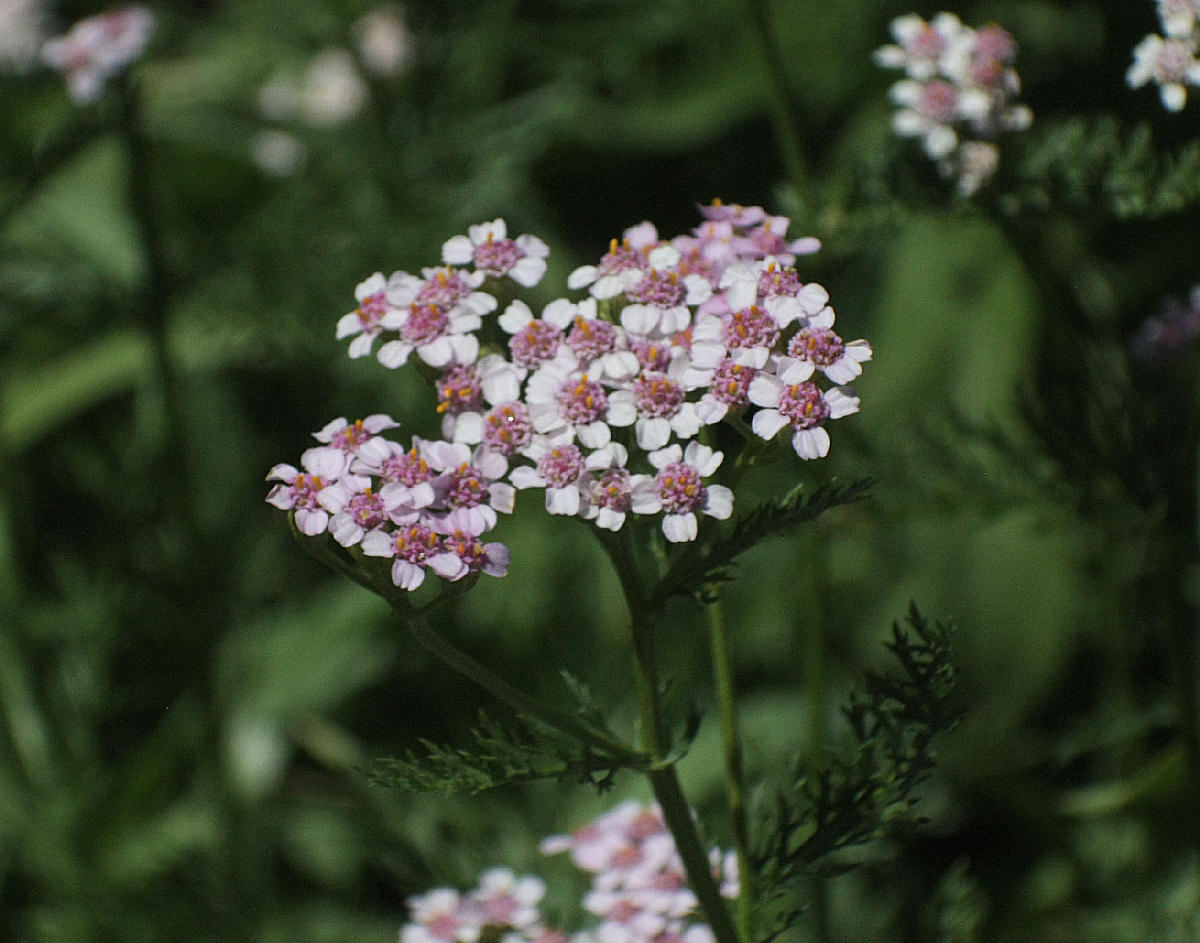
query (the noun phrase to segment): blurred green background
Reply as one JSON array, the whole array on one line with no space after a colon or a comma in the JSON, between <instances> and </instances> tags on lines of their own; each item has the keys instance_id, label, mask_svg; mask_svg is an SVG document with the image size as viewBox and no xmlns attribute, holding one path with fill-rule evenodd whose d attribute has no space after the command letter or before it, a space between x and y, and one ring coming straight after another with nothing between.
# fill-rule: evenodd
<instances>
[{"instance_id":1,"label":"blurred green background","mask_svg":"<svg viewBox=\"0 0 1200 943\"><path fill-rule=\"evenodd\" d=\"M1013 32L1033 129L1003 146L999 179L971 205L954 200L915 146L891 138L886 74L869 61L904 5L882 0L467 0L396 7L408 32L398 66L373 73L356 45L371 2L197 0L153 6L159 28L133 76L143 104L131 139L119 87L92 109L75 109L57 77L37 68L0 77L0 938L24 941L379 941L396 939L408 895L443 883L465 888L492 863L539 871L557 881L550 911L571 925L573 877L535 845L616 801L559 783L471 796L412 796L369 785L361 769L428 739L461 743L486 699L414 645L378 599L324 570L294 545L282 515L264 503L266 470L296 457L332 417L387 412L426 435L431 395L411 378L347 357L332 328L366 275L435 264L444 239L497 215L552 246L550 275L527 299L543 303L626 227L649 218L668 236L697 225L696 205L717 197L792 215L792 235L819 235L824 251L801 261L801 275L828 287L844 334L870 338L876 355L857 387L863 413L836 425L831 458L751 480L745 506L793 481L874 476L872 497L748 554L727 593L752 771L768 771L797 751L816 762L843 737L836 706L863 669L886 664L881 642L909 602L958 624L966 721L946 741L922 806L930 821L917 839L873 850L863 870L814 883L812 917L795 930L797 940L1200 940L1195 778L1188 780L1188 730L1195 730L1196 350L1148 365L1129 357L1128 340L1165 297L1197 283L1196 108L1168 116L1151 90L1124 87L1132 46L1157 25L1151 0L977 2L954 7L969 25L995 20ZM589 682L618 725L630 723L625 621L614 577L584 531L524 500L497 533L514 551L508 578L483 581L446 615L441 630L509 679L563 702L559 664ZM711 705L698 610L679 604L662 635L677 684ZM726 840L712 716L681 771L712 838ZM47 11L53 32L101 7L64 1ZM331 101L313 62L357 76ZM1155 155L1178 156L1183 183L1155 188L1173 167ZM625 775L615 795L646 795Z\"/></svg>"}]
</instances>

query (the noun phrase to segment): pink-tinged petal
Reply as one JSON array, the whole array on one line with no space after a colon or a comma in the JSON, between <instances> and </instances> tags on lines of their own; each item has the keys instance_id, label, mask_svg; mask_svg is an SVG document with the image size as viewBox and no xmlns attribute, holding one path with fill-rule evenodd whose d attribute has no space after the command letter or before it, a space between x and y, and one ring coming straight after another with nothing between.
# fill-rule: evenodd
<instances>
[{"instance_id":1,"label":"pink-tinged petal","mask_svg":"<svg viewBox=\"0 0 1200 943\"><path fill-rule=\"evenodd\" d=\"M830 408L830 417L836 419L859 412L860 400L849 388L838 388L831 389L825 393L824 397Z\"/></svg>"},{"instance_id":2,"label":"pink-tinged petal","mask_svg":"<svg viewBox=\"0 0 1200 943\"><path fill-rule=\"evenodd\" d=\"M776 409L763 409L754 414L751 425L754 433L765 440L771 440L783 428L789 424L787 419Z\"/></svg>"},{"instance_id":3,"label":"pink-tinged petal","mask_svg":"<svg viewBox=\"0 0 1200 943\"><path fill-rule=\"evenodd\" d=\"M414 486L409 489L410 493L411 505L414 509L421 509L427 507L432 504L435 498L435 493L431 484L427 482L423 482Z\"/></svg>"},{"instance_id":4,"label":"pink-tinged petal","mask_svg":"<svg viewBox=\"0 0 1200 943\"><path fill-rule=\"evenodd\" d=\"M830 439L826 430L822 427L815 427L810 429L798 430L793 437L792 444L798 456L803 459L810 460L821 458L827 455L830 447Z\"/></svg>"},{"instance_id":5,"label":"pink-tinged petal","mask_svg":"<svg viewBox=\"0 0 1200 943\"><path fill-rule=\"evenodd\" d=\"M346 428L348 424L346 417L342 416L335 419L326 424L322 429L315 433L313 433L313 437L319 441L326 444L330 442L334 434Z\"/></svg>"},{"instance_id":6,"label":"pink-tinged petal","mask_svg":"<svg viewBox=\"0 0 1200 943\"><path fill-rule=\"evenodd\" d=\"M458 417L447 416L445 420L453 420L453 426L452 437L454 441L469 444L476 444L482 442L483 432L483 418L481 414L476 412L461 413Z\"/></svg>"},{"instance_id":7,"label":"pink-tinged petal","mask_svg":"<svg viewBox=\"0 0 1200 943\"><path fill-rule=\"evenodd\" d=\"M325 531L329 518L327 512L323 510L316 510L302 509L296 511L295 518L298 529L307 536L315 536Z\"/></svg>"},{"instance_id":8,"label":"pink-tinged petal","mask_svg":"<svg viewBox=\"0 0 1200 943\"><path fill-rule=\"evenodd\" d=\"M290 464L275 464L270 470L265 480L269 481L274 480L282 481L290 485L300 471Z\"/></svg>"},{"instance_id":9,"label":"pink-tinged petal","mask_svg":"<svg viewBox=\"0 0 1200 943\"><path fill-rule=\"evenodd\" d=\"M647 452L659 449L666 445L669 440L671 432L671 425L665 418L657 417L648 418L644 417L637 420L636 429L636 438L638 446Z\"/></svg>"},{"instance_id":10,"label":"pink-tinged petal","mask_svg":"<svg viewBox=\"0 0 1200 943\"><path fill-rule=\"evenodd\" d=\"M382 345L377 354L377 361L388 369L395 369L405 364L413 347L409 343L398 341L391 341Z\"/></svg>"},{"instance_id":11,"label":"pink-tinged petal","mask_svg":"<svg viewBox=\"0 0 1200 943\"><path fill-rule=\"evenodd\" d=\"M352 359L359 359L370 354L375 339L375 335L368 333L362 333L353 340L348 347L348 356Z\"/></svg>"},{"instance_id":12,"label":"pink-tinged petal","mask_svg":"<svg viewBox=\"0 0 1200 943\"><path fill-rule=\"evenodd\" d=\"M506 274L519 284L525 287L533 287L541 280L547 270L547 264L544 258L527 257L518 261Z\"/></svg>"},{"instance_id":13,"label":"pink-tinged petal","mask_svg":"<svg viewBox=\"0 0 1200 943\"><path fill-rule=\"evenodd\" d=\"M778 361L778 378L781 383L789 386L806 381L811 377L815 369L814 364L810 361L787 357L780 357Z\"/></svg>"},{"instance_id":14,"label":"pink-tinged petal","mask_svg":"<svg viewBox=\"0 0 1200 943\"><path fill-rule=\"evenodd\" d=\"M363 529L356 524L350 514L338 513L330 520L328 528L330 533L341 546L348 547L357 542L364 534Z\"/></svg>"},{"instance_id":15,"label":"pink-tinged petal","mask_svg":"<svg viewBox=\"0 0 1200 943\"><path fill-rule=\"evenodd\" d=\"M631 390L617 390L610 395L606 415L607 422L613 426L620 427L626 427L634 424L638 418L638 413L635 396Z\"/></svg>"},{"instance_id":16,"label":"pink-tinged petal","mask_svg":"<svg viewBox=\"0 0 1200 943\"><path fill-rule=\"evenodd\" d=\"M439 553L429 557L426 565L439 576L451 581L455 581L467 575L469 568L455 553Z\"/></svg>"},{"instance_id":17,"label":"pink-tinged petal","mask_svg":"<svg viewBox=\"0 0 1200 943\"><path fill-rule=\"evenodd\" d=\"M707 486L707 500L704 510L708 515L720 520L728 519L732 515L733 493L729 488L721 485L711 484Z\"/></svg>"},{"instance_id":18,"label":"pink-tinged petal","mask_svg":"<svg viewBox=\"0 0 1200 943\"><path fill-rule=\"evenodd\" d=\"M471 240L476 246L486 242L489 236L496 240L501 240L507 237L506 221L502 218L498 218L492 221L470 226L467 230Z\"/></svg>"},{"instance_id":19,"label":"pink-tinged petal","mask_svg":"<svg viewBox=\"0 0 1200 943\"><path fill-rule=\"evenodd\" d=\"M630 496L630 508L634 513L648 515L659 513L661 509L661 503L656 493L653 481L648 481L633 489Z\"/></svg>"},{"instance_id":20,"label":"pink-tinged petal","mask_svg":"<svg viewBox=\"0 0 1200 943\"><path fill-rule=\"evenodd\" d=\"M517 334L530 322L534 320L533 313L526 303L518 299L511 302L497 319L497 323L506 333Z\"/></svg>"},{"instance_id":21,"label":"pink-tinged petal","mask_svg":"<svg viewBox=\"0 0 1200 943\"><path fill-rule=\"evenodd\" d=\"M839 384L847 384L862 374L862 368L858 362L847 356L843 356L838 361L823 368L823 373L833 382Z\"/></svg>"},{"instance_id":22,"label":"pink-tinged petal","mask_svg":"<svg viewBox=\"0 0 1200 943\"><path fill-rule=\"evenodd\" d=\"M586 287L595 282L599 274L599 269L593 265L584 265L574 270L568 275L567 282L568 289L577 290Z\"/></svg>"},{"instance_id":23,"label":"pink-tinged petal","mask_svg":"<svg viewBox=\"0 0 1200 943\"><path fill-rule=\"evenodd\" d=\"M498 542L493 542L484 545L484 560L482 566L482 571L489 576L502 577L506 575L509 567L510 559L510 552L507 546Z\"/></svg>"},{"instance_id":24,"label":"pink-tinged petal","mask_svg":"<svg viewBox=\"0 0 1200 943\"><path fill-rule=\"evenodd\" d=\"M380 530L373 530L368 532L363 536L360 546L364 555L374 557L394 557L395 543L391 534Z\"/></svg>"},{"instance_id":25,"label":"pink-tinged petal","mask_svg":"<svg viewBox=\"0 0 1200 943\"><path fill-rule=\"evenodd\" d=\"M690 512L684 514L672 514L664 516L662 527L664 535L669 542L676 543L693 541L696 537L698 532L698 522L694 513Z\"/></svg>"},{"instance_id":26,"label":"pink-tinged petal","mask_svg":"<svg viewBox=\"0 0 1200 943\"><path fill-rule=\"evenodd\" d=\"M679 438L690 439L698 433L702 425L697 408L697 404L685 402L675 416L669 420L671 428Z\"/></svg>"},{"instance_id":27,"label":"pink-tinged petal","mask_svg":"<svg viewBox=\"0 0 1200 943\"><path fill-rule=\"evenodd\" d=\"M371 414L363 419L363 427L374 436L385 430L399 427L400 423L394 420L388 414Z\"/></svg>"},{"instance_id":28,"label":"pink-tinged petal","mask_svg":"<svg viewBox=\"0 0 1200 943\"><path fill-rule=\"evenodd\" d=\"M644 221L625 230L623 234L623 240L628 241L632 249L641 249L653 245L659 241L657 230L653 223L648 221Z\"/></svg>"},{"instance_id":29,"label":"pink-tinged petal","mask_svg":"<svg viewBox=\"0 0 1200 943\"><path fill-rule=\"evenodd\" d=\"M517 246L528 256L539 258L543 258L549 255L549 248L543 240L536 236L528 234L524 234L519 236L514 240Z\"/></svg>"},{"instance_id":30,"label":"pink-tinged petal","mask_svg":"<svg viewBox=\"0 0 1200 943\"><path fill-rule=\"evenodd\" d=\"M653 466L657 469L661 469L669 464L680 462L683 456L683 451L681 446L676 442L664 448L653 452L648 455L648 459Z\"/></svg>"},{"instance_id":31,"label":"pink-tinged petal","mask_svg":"<svg viewBox=\"0 0 1200 943\"><path fill-rule=\"evenodd\" d=\"M522 490L533 487L545 487L546 481L534 466L519 466L514 468L509 477L513 485L518 489Z\"/></svg>"},{"instance_id":32,"label":"pink-tinged petal","mask_svg":"<svg viewBox=\"0 0 1200 943\"><path fill-rule=\"evenodd\" d=\"M301 459L302 464L309 473L330 480L336 479L346 472L349 464L349 457L339 449L326 446L318 446L307 450L302 454Z\"/></svg>"},{"instance_id":33,"label":"pink-tinged petal","mask_svg":"<svg viewBox=\"0 0 1200 943\"><path fill-rule=\"evenodd\" d=\"M425 578L425 571L423 567L405 560L398 559L393 563L392 574L392 582L399 588L409 591L415 590L421 586Z\"/></svg>"},{"instance_id":34,"label":"pink-tinged petal","mask_svg":"<svg viewBox=\"0 0 1200 943\"><path fill-rule=\"evenodd\" d=\"M751 381L747 393L749 400L756 405L773 409L779 405L780 395L784 385L778 378L764 374L759 374Z\"/></svg>"},{"instance_id":35,"label":"pink-tinged petal","mask_svg":"<svg viewBox=\"0 0 1200 943\"><path fill-rule=\"evenodd\" d=\"M821 241L815 237L801 237L789 243L788 247L791 252L797 255L808 255L816 253L821 249L822 245Z\"/></svg>"},{"instance_id":36,"label":"pink-tinged petal","mask_svg":"<svg viewBox=\"0 0 1200 943\"><path fill-rule=\"evenodd\" d=\"M690 464L698 470L702 477L709 477L719 468L723 461L723 452L715 450L708 446L698 442L690 442L683 455L683 461Z\"/></svg>"},{"instance_id":37,"label":"pink-tinged petal","mask_svg":"<svg viewBox=\"0 0 1200 943\"><path fill-rule=\"evenodd\" d=\"M445 367L454 360L454 348L449 338L442 336L417 348L417 355L425 363L437 368Z\"/></svg>"},{"instance_id":38,"label":"pink-tinged petal","mask_svg":"<svg viewBox=\"0 0 1200 943\"><path fill-rule=\"evenodd\" d=\"M295 505L295 495L287 485L277 484L271 490L268 494L265 500L280 510L289 510Z\"/></svg>"},{"instance_id":39,"label":"pink-tinged petal","mask_svg":"<svg viewBox=\"0 0 1200 943\"><path fill-rule=\"evenodd\" d=\"M625 280L615 275L607 275L599 278L591 287L590 293L594 298L602 300L615 297L622 294L626 289Z\"/></svg>"},{"instance_id":40,"label":"pink-tinged petal","mask_svg":"<svg viewBox=\"0 0 1200 943\"><path fill-rule=\"evenodd\" d=\"M515 487L501 482L494 482L489 489L490 499L489 503L492 508L501 513L511 514L515 506Z\"/></svg>"},{"instance_id":41,"label":"pink-tinged petal","mask_svg":"<svg viewBox=\"0 0 1200 943\"><path fill-rule=\"evenodd\" d=\"M357 452L357 458L367 465L377 467L390 457L391 451L388 440L381 437L374 437L359 445Z\"/></svg>"},{"instance_id":42,"label":"pink-tinged petal","mask_svg":"<svg viewBox=\"0 0 1200 943\"><path fill-rule=\"evenodd\" d=\"M769 360L770 350L765 347L754 347L750 348L737 348L730 352L730 357L737 366L750 367L756 370L761 370Z\"/></svg>"},{"instance_id":43,"label":"pink-tinged petal","mask_svg":"<svg viewBox=\"0 0 1200 943\"><path fill-rule=\"evenodd\" d=\"M336 327L336 339L340 340L357 333L361 332L363 328L362 321L356 311L343 315L338 321Z\"/></svg>"},{"instance_id":44,"label":"pink-tinged petal","mask_svg":"<svg viewBox=\"0 0 1200 943\"><path fill-rule=\"evenodd\" d=\"M657 327L661 316L661 309L648 305L635 303L626 306L620 313L620 320L623 327L631 333L641 335L648 335Z\"/></svg>"},{"instance_id":45,"label":"pink-tinged petal","mask_svg":"<svg viewBox=\"0 0 1200 943\"><path fill-rule=\"evenodd\" d=\"M452 265L462 265L471 262L474 256L474 242L465 236L460 235L451 238L442 246L442 258L445 263Z\"/></svg>"},{"instance_id":46,"label":"pink-tinged petal","mask_svg":"<svg viewBox=\"0 0 1200 943\"><path fill-rule=\"evenodd\" d=\"M545 503L547 512L553 515L574 515L579 512L580 502L580 494L576 485L562 488L547 488Z\"/></svg>"},{"instance_id":47,"label":"pink-tinged petal","mask_svg":"<svg viewBox=\"0 0 1200 943\"><path fill-rule=\"evenodd\" d=\"M611 430L605 422L597 421L576 427L576 435L580 443L591 450L601 448L608 444L611 439Z\"/></svg>"},{"instance_id":48,"label":"pink-tinged petal","mask_svg":"<svg viewBox=\"0 0 1200 943\"><path fill-rule=\"evenodd\" d=\"M600 509L595 520L596 525L600 528L615 532L620 530L624 523L626 518L626 512L606 507Z\"/></svg>"},{"instance_id":49,"label":"pink-tinged petal","mask_svg":"<svg viewBox=\"0 0 1200 943\"><path fill-rule=\"evenodd\" d=\"M357 285L355 289L355 297L360 302L372 295L385 291L388 285L387 281L381 272L376 272Z\"/></svg>"},{"instance_id":50,"label":"pink-tinged petal","mask_svg":"<svg viewBox=\"0 0 1200 943\"><path fill-rule=\"evenodd\" d=\"M706 395L696 405L697 416L703 424L710 425L721 421L728 414L729 407L727 403L710 396Z\"/></svg>"}]
</instances>

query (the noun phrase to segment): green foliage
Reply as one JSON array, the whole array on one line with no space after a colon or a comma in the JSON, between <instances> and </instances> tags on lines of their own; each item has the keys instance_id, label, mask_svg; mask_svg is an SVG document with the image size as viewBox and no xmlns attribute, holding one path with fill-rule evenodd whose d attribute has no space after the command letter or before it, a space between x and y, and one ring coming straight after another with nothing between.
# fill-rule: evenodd
<instances>
[{"instance_id":1,"label":"green foliage","mask_svg":"<svg viewBox=\"0 0 1200 943\"><path fill-rule=\"evenodd\" d=\"M839 852L887 837L901 836L918 824L916 787L929 776L934 764L933 740L954 727L961 713L953 696L957 673L951 646L951 626L927 621L913 605L906 619L910 632L893 623L893 637L887 646L899 664L899 675L866 672L864 690L853 693L844 709L855 750L817 771L803 757L795 761L792 780L763 790L752 813L751 864L766 892L762 924L767 940L775 937L802 916L805 890L801 883L811 874L834 871L847 865Z\"/></svg>"},{"instance_id":2,"label":"green foliage","mask_svg":"<svg viewBox=\"0 0 1200 943\"><path fill-rule=\"evenodd\" d=\"M678 595L695 595L704 600L711 596L711 585L733 579L731 569L737 556L766 539L783 533L802 524L811 522L830 509L855 502L865 497L873 482L865 478L847 483L834 480L814 488L798 484L784 495L764 502L737 520L728 534L719 536L710 543L702 542L697 549L689 548L672 563L660 584L658 594L663 600Z\"/></svg>"},{"instance_id":3,"label":"green foliage","mask_svg":"<svg viewBox=\"0 0 1200 943\"><path fill-rule=\"evenodd\" d=\"M593 785L602 793L609 789L618 770L644 768L625 758L594 752L588 745L531 718L521 718L508 728L481 713L478 726L471 731L472 746L468 749L438 745L425 739L420 740L425 756L418 756L410 751L404 759L392 758L377 760L372 772L372 782L408 792L437 791L476 793L499 786L549 779L567 780Z\"/></svg>"},{"instance_id":4,"label":"green foliage","mask_svg":"<svg viewBox=\"0 0 1200 943\"><path fill-rule=\"evenodd\" d=\"M1200 141L1192 141L1167 154L1155 141L1153 128L1143 122L1128 128L1111 115L1042 121L1021 143L1014 156L1019 162L1013 171L1014 183L1001 200L1001 208L1010 215L1069 210L1090 215L1102 210L1119 219L1153 219L1185 211L1200 202Z\"/></svg>"}]
</instances>

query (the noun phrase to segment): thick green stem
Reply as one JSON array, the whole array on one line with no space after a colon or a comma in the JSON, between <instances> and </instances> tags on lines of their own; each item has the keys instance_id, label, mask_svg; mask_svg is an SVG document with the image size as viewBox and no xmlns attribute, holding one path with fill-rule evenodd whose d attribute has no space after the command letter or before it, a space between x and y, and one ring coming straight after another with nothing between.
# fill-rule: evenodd
<instances>
[{"instance_id":1,"label":"thick green stem","mask_svg":"<svg viewBox=\"0 0 1200 943\"><path fill-rule=\"evenodd\" d=\"M744 943L734 924L713 874L673 763L663 762L669 750L669 736L662 710L654 633L657 620L646 601L649 595L641 590L638 575L630 566L632 549L630 536L625 536L624 546L611 542L605 543L621 580L631 618L632 643L640 709L642 745L656 762L647 774L667 825L673 836L690 885L718 943Z\"/></svg>"},{"instance_id":2,"label":"thick green stem","mask_svg":"<svg viewBox=\"0 0 1200 943\"><path fill-rule=\"evenodd\" d=\"M749 834L745 795L745 780L742 742L739 728L732 670L731 648L720 598L707 606L711 654L719 711L726 779L726 790L738 863L740 890L738 919L741 936L745 940L754 940L753 918L756 900L756 890L749 852Z\"/></svg>"}]
</instances>

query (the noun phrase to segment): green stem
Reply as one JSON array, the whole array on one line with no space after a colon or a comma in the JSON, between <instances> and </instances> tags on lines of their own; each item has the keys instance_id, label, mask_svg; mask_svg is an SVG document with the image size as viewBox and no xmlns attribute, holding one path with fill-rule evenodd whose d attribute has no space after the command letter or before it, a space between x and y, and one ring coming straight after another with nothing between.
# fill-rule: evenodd
<instances>
[{"instance_id":1,"label":"green stem","mask_svg":"<svg viewBox=\"0 0 1200 943\"><path fill-rule=\"evenodd\" d=\"M726 790L738 863L740 890L738 921L743 940L754 940L753 918L756 899L756 890L749 851L749 832L745 799L743 747L739 729L731 660L731 646L724 619L722 603L719 598L707 607L711 655L719 709L726 777Z\"/></svg>"},{"instance_id":2,"label":"green stem","mask_svg":"<svg viewBox=\"0 0 1200 943\"><path fill-rule=\"evenodd\" d=\"M651 757L637 750L605 731L567 713L558 710L524 693L448 641L441 634L430 628L426 619L415 611L404 597L384 591L367 571L356 565L352 559L330 547L326 538L304 536L289 515L293 534L303 549L323 563L388 601L396 617L402 621L421 645L449 667L471 680L515 711L536 718L551 727L588 745L598 754L636 766L647 767L651 762Z\"/></svg>"},{"instance_id":3,"label":"green stem","mask_svg":"<svg viewBox=\"0 0 1200 943\"><path fill-rule=\"evenodd\" d=\"M609 540L601 540L611 558L619 576L631 617L631 637L640 710L642 745L656 763L646 772L667 825L674 839L690 885L718 943L743 943L715 880L674 765L665 759L670 747L669 737L662 710L654 634L657 620L632 564L632 537L626 532L620 543Z\"/></svg>"},{"instance_id":4,"label":"green stem","mask_svg":"<svg viewBox=\"0 0 1200 943\"><path fill-rule=\"evenodd\" d=\"M431 629L424 618L398 611L397 615L423 647L450 667L471 680L517 712L534 717L554 728L592 746L603 754L624 760L646 760L650 759L616 738L574 717L533 698L511 685L501 677L453 645L435 630Z\"/></svg>"},{"instance_id":5,"label":"green stem","mask_svg":"<svg viewBox=\"0 0 1200 943\"><path fill-rule=\"evenodd\" d=\"M770 20L767 0L744 0L748 16L759 45L771 99L771 118L778 141L780 153L786 172L799 200L803 203L808 173L801 143L803 135L797 118L798 108L791 92L783 57L776 40Z\"/></svg>"}]
</instances>

